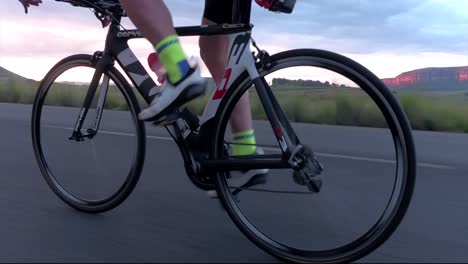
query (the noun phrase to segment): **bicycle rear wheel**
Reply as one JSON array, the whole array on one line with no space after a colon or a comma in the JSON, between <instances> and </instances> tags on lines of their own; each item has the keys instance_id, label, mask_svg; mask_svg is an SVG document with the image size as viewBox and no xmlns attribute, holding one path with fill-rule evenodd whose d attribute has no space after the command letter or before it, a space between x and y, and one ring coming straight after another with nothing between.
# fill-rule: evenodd
<instances>
[{"instance_id":1,"label":"bicycle rear wheel","mask_svg":"<svg viewBox=\"0 0 468 264\"><path fill-rule=\"evenodd\" d=\"M408 208L414 188L416 168L415 151L409 122L395 97L375 75L354 61L334 53L318 50L294 50L272 56L270 69L258 68L260 75L265 80L299 139L301 144L312 149L324 167L321 192L313 193L296 176L303 171L288 169L270 169L267 183L253 187L242 186L236 183L241 172L219 172L215 178L218 194L231 218L240 230L256 245L282 260L305 263L325 263L354 261L368 254L384 243L401 222ZM270 125L266 120L265 112L248 76L244 74L226 94L220 106L211 156L215 160L233 158L226 155L237 143L232 141L232 132L228 125L235 107L244 95L250 90L248 97L251 102L257 141L256 148L262 147L267 154L282 154Z\"/></svg>"},{"instance_id":2,"label":"bicycle rear wheel","mask_svg":"<svg viewBox=\"0 0 468 264\"><path fill-rule=\"evenodd\" d=\"M75 209L90 213L98 213L110 210L122 203L133 190L137 183L144 163L145 147L145 133L144 124L136 118L140 110L138 102L128 83L115 67L108 67L102 76L80 132L83 137L73 137L75 125L81 113L85 96L90 88L89 84L95 71L95 61L91 55L76 55L64 59L51 69L39 86L33 107L32 120L32 138L36 159L46 182L59 198Z\"/></svg>"}]
</instances>

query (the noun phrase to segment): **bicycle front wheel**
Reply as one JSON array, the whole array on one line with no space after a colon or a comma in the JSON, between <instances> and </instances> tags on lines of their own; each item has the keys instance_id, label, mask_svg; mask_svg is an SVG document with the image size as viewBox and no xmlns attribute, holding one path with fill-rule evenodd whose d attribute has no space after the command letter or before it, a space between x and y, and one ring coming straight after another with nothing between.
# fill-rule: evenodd
<instances>
[{"instance_id":1,"label":"bicycle front wheel","mask_svg":"<svg viewBox=\"0 0 468 264\"><path fill-rule=\"evenodd\" d=\"M91 55L76 55L64 59L52 68L41 83L38 89L33 107L32 120L32 137L36 159L43 176L50 187L60 199L75 209L90 213L98 213L110 210L122 203L131 193L138 181L144 163L145 147L145 133L144 124L136 118L140 110L138 102L127 81L114 67L108 67L102 75L92 101L78 133L74 133L77 122L82 116L85 98L90 90L90 82L96 70L95 61Z\"/></svg>"},{"instance_id":2,"label":"bicycle front wheel","mask_svg":"<svg viewBox=\"0 0 468 264\"><path fill-rule=\"evenodd\" d=\"M323 166L321 191L316 193L304 185L302 169L270 169L266 181L261 181L261 185L240 185L244 172L224 171L217 174L216 181L219 196L233 221L242 232L259 247L282 260L309 263L350 262L365 256L377 248L392 234L404 217L410 202L415 182L416 160L410 125L399 103L383 83L369 71L354 61L334 53L318 50L294 50L272 56L270 67L266 69L258 66L259 73L278 102L278 110L283 112L302 145L313 151L318 160ZM265 155L280 157L282 152L267 118L261 102L248 76L244 74L227 93L219 109L212 154L213 159L232 159L236 148L251 152L262 148L266 154L245 156L241 159L258 158ZM241 99L244 106L250 101L256 144L233 139L234 126L228 126Z\"/></svg>"}]
</instances>

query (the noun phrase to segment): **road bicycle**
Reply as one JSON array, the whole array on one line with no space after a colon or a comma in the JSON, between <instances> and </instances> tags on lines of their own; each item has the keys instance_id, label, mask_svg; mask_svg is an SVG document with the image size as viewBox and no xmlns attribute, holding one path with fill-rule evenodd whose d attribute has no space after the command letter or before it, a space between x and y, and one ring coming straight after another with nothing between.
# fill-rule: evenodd
<instances>
[{"instance_id":1,"label":"road bicycle","mask_svg":"<svg viewBox=\"0 0 468 264\"><path fill-rule=\"evenodd\" d=\"M356 62L341 55L324 50L310 49L291 50L272 55L260 49L252 37L250 18L252 5L251 1L235 1L233 23L209 26L177 27L176 31L181 37L190 36L228 35L230 39L228 61L223 80L214 91L201 118L187 107L180 107L157 124L167 129L180 151L188 177L195 186L203 190L216 190L223 207L240 231L257 246L281 260L306 263L349 262L366 256L386 241L401 222L409 206L415 184L416 160L411 128L403 110L391 91L371 72ZM119 5L113 2L77 0L60 0L76 6L90 8L104 25L110 24L104 50L90 55L73 55L62 60L51 69L40 84L34 102L32 117L32 137L35 155L42 174L50 187L60 199L73 208L88 213L100 213L111 210L121 204L135 188L144 164L146 139L145 124L137 118L140 108L135 89L147 104L158 94L159 87L146 71L128 45L128 41L144 37L138 30L126 30L120 23L125 14ZM390 141L393 160L375 159L379 166L395 166L395 171L389 174L395 178L386 182L388 197L366 228L349 240L331 248L305 249L312 242L320 244L326 240L306 234L309 230L322 231L326 229L313 223L328 207L320 204L320 196L327 194L326 187L341 183L332 177L334 168L340 168L349 173L340 201L344 202L363 193L368 193L364 200L378 201L382 193L372 194L374 186L350 195L343 193L363 185L365 181L380 182L376 180L384 171L372 175L352 173L353 168L368 165L357 157L318 153L309 142L309 136L299 136L301 124L292 121L281 100L286 94L284 89L276 92L272 77L278 72L290 70L299 74L307 67L325 70L344 77L355 84L346 91L353 93L358 90L377 107L372 110L380 112L385 125L379 126ZM125 103L132 129L130 143L135 144L131 164L115 191L100 199L86 199L71 191L72 187L61 182L54 157L66 155L60 153L46 154L47 137L57 137L45 115L57 108L57 104L48 103L51 87L63 85L59 77L79 66L93 70L91 83L80 84L86 92L77 117L71 118L74 124L62 139L75 146L108 135L119 136L100 129L103 118L107 116L109 89L114 87ZM259 106L264 112L263 129L270 131L275 144L265 147L273 153L242 156L231 155L230 131L228 124L233 110L242 96L247 92L259 97ZM275 187L262 189L252 183L236 186L230 182L236 172L269 168L271 179L276 172L283 174L273 178L277 181ZM294 202L283 209L265 210L266 219L249 215L267 206L280 206L288 200L289 194L307 198L305 202ZM341 166L323 166L324 160L347 158L349 170ZM343 207L351 208L354 217L361 214L367 219L372 218L366 213L359 213L360 204L348 205L343 203ZM258 195L269 192L268 198L255 198L248 202L250 195ZM343 219L337 216L327 219L329 223L339 221L346 226ZM296 226L302 229L297 235L286 237ZM304 242L302 246L291 245L295 238ZM73 163L81 154L75 152L70 158ZM279 186L283 184L297 189L282 190ZM116 67L116 61L134 88ZM88 119L91 107L96 114ZM67 173L72 173L67 164L63 164ZM243 209L250 204L255 206L253 210ZM56 113L63 113L69 110L61 108ZM342 228L357 230L355 225ZM277 230L287 230L275 237ZM313 215L310 221L301 218ZM278 220L285 213L286 220ZM64 151L67 145L59 145ZM90 186L80 186L84 190ZM337 208L330 210L337 213Z\"/></svg>"}]
</instances>

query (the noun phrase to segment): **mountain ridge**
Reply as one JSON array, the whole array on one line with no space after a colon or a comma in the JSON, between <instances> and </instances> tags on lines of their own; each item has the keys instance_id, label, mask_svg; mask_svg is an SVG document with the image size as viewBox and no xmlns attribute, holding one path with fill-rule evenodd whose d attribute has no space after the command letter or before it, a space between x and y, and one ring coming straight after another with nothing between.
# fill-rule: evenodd
<instances>
[{"instance_id":1,"label":"mountain ridge","mask_svg":"<svg viewBox=\"0 0 468 264\"><path fill-rule=\"evenodd\" d=\"M468 66L459 66L457 67L428 67L404 72L393 78L387 78L381 79L391 90L437 90L446 91L457 90L468 90ZM15 80L27 80L34 81L6 69L0 66L0 81ZM211 80L211 77L206 79Z\"/></svg>"},{"instance_id":2,"label":"mountain ridge","mask_svg":"<svg viewBox=\"0 0 468 264\"><path fill-rule=\"evenodd\" d=\"M381 80L392 89L419 88L429 90L447 90L468 89L468 66L460 66L458 67L430 67L404 72L393 78L386 78Z\"/></svg>"},{"instance_id":3,"label":"mountain ridge","mask_svg":"<svg viewBox=\"0 0 468 264\"><path fill-rule=\"evenodd\" d=\"M25 79L29 80L29 79L15 73L4 68L0 66L0 80L18 79Z\"/></svg>"}]
</instances>

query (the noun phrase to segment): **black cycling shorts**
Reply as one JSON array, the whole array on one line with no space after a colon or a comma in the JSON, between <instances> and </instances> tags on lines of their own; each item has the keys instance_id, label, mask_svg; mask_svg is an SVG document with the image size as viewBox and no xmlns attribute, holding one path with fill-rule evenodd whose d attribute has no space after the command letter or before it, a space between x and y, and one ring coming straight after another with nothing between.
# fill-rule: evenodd
<instances>
[{"instance_id":1,"label":"black cycling shorts","mask_svg":"<svg viewBox=\"0 0 468 264\"><path fill-rule=\"evenodd\" d=\"M232 23L232 20L233 0L205 0L205 5L204 14L203 16L209 20L218 24L227 23Z\"/></svg>"}]
</instances>

